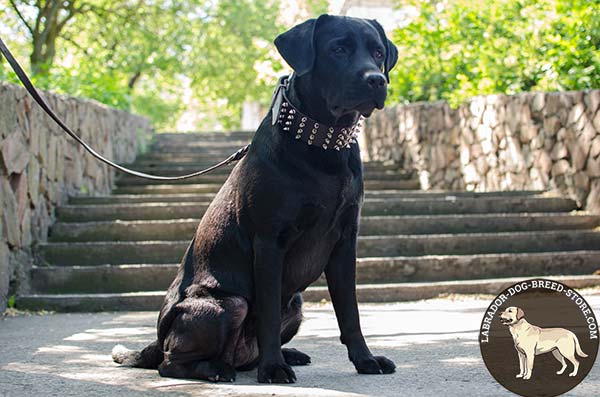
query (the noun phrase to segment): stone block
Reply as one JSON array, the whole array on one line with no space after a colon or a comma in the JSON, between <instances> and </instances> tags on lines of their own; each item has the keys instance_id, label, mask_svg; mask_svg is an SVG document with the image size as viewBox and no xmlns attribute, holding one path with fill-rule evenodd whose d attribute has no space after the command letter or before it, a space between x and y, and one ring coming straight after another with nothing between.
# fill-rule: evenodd
<instances>
[{"instance_id":1,"label":"stone block","mask_svg":"<svg viewBox=\"0 0 600 397\"><path fill-rule=\"evenodd\" d=\"M494 106L488 105L485 110L482 117L482 125L484 125L491 129L492 128L496 127L500 122L499 115Z\"/></svg>"},{"instance_id":2,"label":"stone block","mask_svg":"<svg viewBox=\"0 0 600 397\"><path fill-rule=\"evenodd\" d=\"M10 279L9 258L8 248L5 242L5 240L0 237L0 314L3 313L6 308L7 304L7 299Z\"/></svg>"},{"instance_id":3,"label":"stone block","mask_svg":"<svg viewBox=\"0 0 600 397\"><path fill-rule=\"evenodd\" d=\"M600 156L600 135L597 135L592 141L590 149L590 156L593 158Z\"/></svg>"},{"instance_id":4,"label":"stone block","mask_svg":"<svg viewBox=\"0 0 600 397\"><path fill-rule=\"evenodd\" d=\"M586 107L586 111L589 115L593 115L600 107L600 90L591 90L584 93L584 102Z\"/></svg>"},{"instance_id":5,"label":"stone block","mask_svg":"<svg viewBox=\"0 0 600 397\"><path fill-rule=\"evenodd\" d=\"M2 156L2 161L5 169L8 175L15 173L21 173L28 164L30 156L29 151L24 138L20 133L12 133L0 143L0 152Z\"/></svg>"},{"instance_id":6,"label":"stone block","mask_svg":"<svg viewBox=\"0 0 600 397\"><path fill-rule=\"evenodd\" d=\"M578 171L584 169L588 154L590 150L590 145L588 141L583 139L573 140L568 142L567 145L569 153L574 170Z\"/></svg>"},{"instance_id":7,"label":"stone block","mask_svg":"<svg viewBox=\"0 0 600 397\"><path fill-rule=\"evenodd\" d=\"M595 129L599 134L600 132L600 108L596 113L593 119L593 125Z\"/></svg>"},{"instance_id":8,"label":"stone block","mask_svg":"<svg viewBox=\"0 0 600 397\"><path fill-rule=\"evenodd\" d=\"M600 179L594 179L591 183L589 194L588 194L585 207L587 211L589 211L593 213L600 214Z\"/></svg>"},{"instance_id":9,"label":"stone block","mask_svg":"<svg viewBox=\"0 0 600 397\"><path fill-rule=\"evenodd\" d=\"M555 116L550 116L543 119L543 127L546 132L549 136L555 136L562 126L562 124L559 118Z\"/></svg>"},{"instance_id":10,"label":"stone block","mask_svg":"<svg viewBox=\"0 0 600 397\"><path fill-rule=\"evenodd\" d=\"M585 110L585 107L583 103L577 103L570 109L568 115L567 124L568 126L576 123L579 121Z\"/></svg>"},{"instance_id":11,"label":"stone block","mask_svg":"<svg viewBox=\"0 0 600 397\"><path fill-rule=\"evenodd\" d=\"M28 192L30 201L34 206L37 205L40 195L40 167L38 161L30 161L28 166L27 171Z\"/></svg>"},{"instance_id":12,"label":"stone block","mask_svg":"<svg viewBox=\"0 0 600 397\"><path fill-rule=\"evenodd\" d=\"M534 167L536 167L544 174L549 174L551 170L553 162L549 154L545 151L539 151L535 153L534 154L535 158L534 163Z\"/></svg>"},{"instance_id":13,"label":"stone block","mask_svg":"<svg viewBox=\"0 0 600 397\"><path fill-rule=\"evenodd\" d=\"M463 174L465 183L470 184L476 183L480 181L480 177L474 165L470 164L463 168Z\"/></svg>"},{"instance_id":14,"label":"stone block","mask_svg":"<svg viewBox=\"0 0 600 397\"><path fill-rule=\"evenodd\" d=\"M538 128L536 125L529 123L531 124L522 124L519 137L520 137L520 139L521 143L525 144L530 142L533 138L537 136L538 132Z\"/></svg>"},{"instance_id":15,"label":"stone block","mask_svg":"<svg viewBox=\"0 0 600 397\"><path fill-rule=\"evenodd\" d=\"M2 221L4 234L9 246L16 247L20 245L19 221L18 222L16 199L9 181L5 178L0 178L0 199L2 202L3 212Z\"/></svg>"},{"instance_id":16,"label":"stone block","mask_svg":"<svg viewBox=\"0 0 600 397\"><path fill-rule=\"evenodd\" d=\"M482 141L486 140L491 141L493 132L493 130L491 126L486 124L482 124L477 127L476 132L477 139L478 141Z\"/></svg>"},{"instance_id":17,"label":"stone block","mask_svg":"<svg viewBox=\"0 0 600 397\"><path fill-rule=\"evenodd\" d=\"M53 181L56 181L57 149L58 142L58 138L52 135L49 138L48 144L47 159L46 167L48 178Z\"/></svg>"},{"instance_id":18,"label":"stone block","mask_svg":"<svg viewBox=\"0 0 600 397\"><path fill-rule=\"evenodd\" d=\"M552 176L554 177L558 176L563 175L570 171L570 165L568 161L566 160L559 160L553 164L551 171Z\"/></svg>"},{"instance_id":19,"label":"stone block","mask_svg":"<svg viewBox=\"0 0 600 397\"><path fill-rule=\"evenodd\" d=\"M476 159L482 155L483 154L483 150L480 144L476 143L470 147L470 158L472 159Z\"/></svg>"},{"instance_id":20,"label":"stone block","mask_svg":"<svg viewBox=\"0 0 600 397\"><path fill-rule=\"evenodd\" d=\"M600 157L592 158L594 157L589 157L587 161L586 170L587 172L590 177L600 177Z\"/></svg>"},{"instance_id":21,"label":"stone block","mask_svg":"<svg viewBox=\"0 0 600 397\"><path fill-rule=\"evenodd\" d=\"M520 124L523 125L527 125L531 123L532 119L531 110L528 104L524 102L521 106L519 114L520 120Z\"/></svg>"},{"instance_id":22,"label":"stone block","mask_svg":"<svg viewBox=\"0 0 600 397\"><path fill-rule=\"evenodd\" d=\"M553 115L557 113L559 109L560 105L560 97L561 93L557 92L553 92L549 93L546 93L545 98L545 111L546 115Z\"/></svg>"},{"instance_id":23,"label":"stone block","mask_svg":"<svg viewBox=\"0 0 600 397\"><path fill-rule=\"evenodd\" d=\"M460 150L460 161L463 166L469 164L470 160L470 151L467 145L461 145Z\"/></svg>"},{"instance_id":24,"label":"stone block","mask_svg":"<svg viewBox=\"0 0 600 397\"><path fill-rule=\"evenodd\" d=\"M21 245L24 247L28 247L32 244L31 221L31 211L29 207L27 207L24 212L20 220L20 234Z\"/></svg>"},{"instance_id":25,"label":"stone block","mask_svg":"<svg viewBox=\"0 0 600 397\"><path fill-rule=\"evenodd\" d=\"M487 161L487 158L482 156L483 157L480 157L476 160L475 165L477 172L480 175L484 175L489 171L490 167Z\"/></svg>"}]
</instances>

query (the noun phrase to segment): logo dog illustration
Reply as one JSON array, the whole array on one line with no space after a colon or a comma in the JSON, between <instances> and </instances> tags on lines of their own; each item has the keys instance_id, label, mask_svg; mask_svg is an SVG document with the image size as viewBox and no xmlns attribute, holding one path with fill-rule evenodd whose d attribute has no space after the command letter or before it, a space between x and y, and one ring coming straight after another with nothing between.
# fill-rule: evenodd
<instances>
[{"instance_id":1,"label":"logo dog illustration","mask_svg":"<svg viewBox=\"0 0 600 397\"><path fill-rule=\"evenodd\" d=\"M531 324L526 320L524 310L518 307L512 306L507 308L499 315L501 320L502 324L507 325L512 336L519 360L520 372L515 378L530 379L533 369L535 356L543 353L552 352L553 356L561 363L562 367L556 374L561 376L567 367L566 359L573 364L574 368L569 374L570 378L576 376L579 368L579 363L575 353L581 357L588 357L581 349L577 336L572 332L563 328L542 328Z\"/></svg>"}]
</instances>

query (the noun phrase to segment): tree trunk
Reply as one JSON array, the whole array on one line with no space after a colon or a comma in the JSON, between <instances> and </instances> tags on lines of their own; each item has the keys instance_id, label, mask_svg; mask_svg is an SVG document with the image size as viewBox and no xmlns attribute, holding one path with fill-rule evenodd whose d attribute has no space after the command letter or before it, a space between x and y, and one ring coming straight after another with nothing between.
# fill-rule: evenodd
<instances>
[{"instance_id":1,"label":"tree trunk","mask_svg":"<svg viewBox=\"0 0 600 397\"><path fill-rule=\"evenodd\" d=\"M56 53L56 42L67 22L76 14L82 12L82 7L76 8L75 5L76 0L42 0L36 2L37 12L35 19L31 20L21 13L15 0L10 0L10 4L31 34L32 38L32 51L30 55L31 70L33 74L47 74L53 64Z\"/></svg>"}]
</instances>

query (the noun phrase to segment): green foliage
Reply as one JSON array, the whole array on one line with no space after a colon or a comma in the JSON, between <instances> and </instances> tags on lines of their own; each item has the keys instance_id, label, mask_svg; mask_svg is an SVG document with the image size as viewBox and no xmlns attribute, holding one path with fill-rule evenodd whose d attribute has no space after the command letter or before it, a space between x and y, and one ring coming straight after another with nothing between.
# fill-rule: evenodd
<instances>
[{"instance_id":1,"label":"green foliage","mask_svg":"<svg viewBox=\"0 0 600 397\"><path fill-rule=\"evenodd\" d=\"M533 90L575 90L600 87L600 0L403 0L396 5L409 14L407 23L393 32L393 40L399 48L399 63L392 73L391 98L398 102L427 101L447 99L453 106L472 96L496 93L514 93Z\"/></svg>"},{"instance_id":2,"label":"green foliage","mask_svg":"<svg viewBox=\"0 0 600 397\"><path fill-rule=\"evenodd\" d=\"M210 12L202 26L202 34L198 35L190 52L189 61L192 65L189 75L192 79L192 87L199 101L206 107L213 106L221 112L220 121L227 130L239 124L241 106L245 100L256 100L266 103L272 90L268 88L275 82L266 79L261 79L256 68L260 61L269 62L269 52L272 40L283 29L277 23L278 3L247 0L220 0ZM282 66L270 64L276 68Z\"/></svg>"},{"instance_id":3,"label":"green foliage","mask_svg":"<svg viewBox=\"0 0 600 397\"><path fill-rule=\"evenodd\" d=\"M29 0L12 0L9 7L0 7L0 33L23 66L27 58L34 83L40 88L94 99L113 107L149 116L157 129L171 129L189 102L194 102L212 123L228 128L238 126L241 104L246 100L267 101L273 78L261 72L257 65L266 65L272 70L282 69L278 61L273 61L272 40L283 28L278 24L279 2L256 0L183 1L137 0L42 0L34 3ZM35 26L51 24L47 17L42 15L46 5L55 3L62 9L56 19L66 21L59 31L48 29L56 36L54 41L46 40L43 51L35 48ZM0 62L0 79L18 82L5 63ZM309 7L322 8L323 0L309 0Z\"/></svg>"},{"instance_id":4,"label":"green foliage","mask_svg":"<svg viewBox=\"0 0 600 397\"><path fill-rule=\"evenodd\" d=\"M7 307L10 309L14 309L16 306L16 299L15 295L10 295L8 298L7 303Z\"/></svg>"}]
</instances>

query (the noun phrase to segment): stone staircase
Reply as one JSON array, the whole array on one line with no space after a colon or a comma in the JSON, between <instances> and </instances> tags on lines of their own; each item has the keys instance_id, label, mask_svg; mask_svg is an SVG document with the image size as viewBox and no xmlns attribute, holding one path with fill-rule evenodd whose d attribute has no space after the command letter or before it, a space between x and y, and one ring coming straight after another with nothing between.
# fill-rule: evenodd
<instances>
[{"instance_id":1,"label":"stone staircase","mask_svg":"<svg viewBox=\"0 0 600 397\"><path fill-rule=\"evenodd\" d=\"M600 277L591 275L600 267L600 216L579 212L574 201L539 191L495 192L487 193L420 191L418 182L396 166L378 163L365 163L366 196L362 214L358 251L358 293L360 301L395 301L427 298L446 293L496 293L519 277L534 276L552 276L576 287L600 285ZM58 221L53 227L48 242L39 246L39 261L32 271L31 284L32 294L19 296L18 308L66 311L136 310L157 310L200 218L232 167L228 167L189 181L165 184L124 176L119 179L112 195L103 197L71 197L68 204L58 209ZM134 169L165 175L173 175L195 171L229 155L251 139L249 132L181 134L158 134L150 152L142 156L132 165ZM315 301L329 298L322 279L304 293L306 300Z\"/></svg>"}]
</instances>

